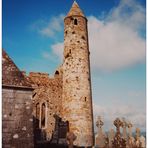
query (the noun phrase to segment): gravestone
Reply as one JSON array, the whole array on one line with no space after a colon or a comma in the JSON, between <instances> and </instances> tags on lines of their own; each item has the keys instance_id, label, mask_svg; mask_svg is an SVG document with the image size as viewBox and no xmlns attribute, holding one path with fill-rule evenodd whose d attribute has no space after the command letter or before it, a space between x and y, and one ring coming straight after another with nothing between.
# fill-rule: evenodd
<instances>
[{"instance_id":1,"label":"gravestone","mask_svg":"<svg viewBox=\"0 0 148 148\"><path fill-rule=\"evenodd\" d=\"M68 148L73 148L73 143L76 139L76 134L75 136L73 132L68 132L66 137L68 142Z\"/></svg>"},{"instance_id":2,"label":"gravestone","mask_svg":"<svg viewBox=\"0 0 148 148\"><path fill-rule=\"evenodd\" d=\"M132 135L132 128L133 126L131 122L129 122L127 123L128 131L128 143L127 144L128 148L130 148L134 147L135 143L135 140L133 136Z\"/></svg>"},{"instance_id":3,"label":"gravestone","mask_svg":"<svg viewBox=\"0 0 148 148\"><path fill-rule=\"evenodd\" d=\"M69 124L67 120L66 122L62 121L62 120L59 116L55 115L54 114L55 121L56 119L55 125L55 129L53 133L52 138L50 142L52 143L50 144L58 144L67 145L66 136L67 133L69 129Z\"/></svg>"},{"instance_id":4,"label":"gravestone","mask_svg":"<svg viewBox=\"0 0 148 148\"><path fill-rule=\"evenodd\" d=\"M104 148L105 147L107 143L106 144L107 140L106 138L107 138L103 132L102 127L104 124L100 116L99 115L96 123L97 128L98 126L98 132L96 136L95 142L95 146L100 148Z\"/></svg>"},{"instance_id":5,"label":"gravestone","mask_svg":"<svg viewBox=\"0 0 148 148\"><path fill-rule=\"evenodd\" d=\"M114 148L112 146L113 140L115 136L115 133L113 129L111 129L108 134L109 142L109 148Z\"/></svg>"},{"instance_id":6,"label":"gravestone","mask_svg":"<svg viewBox=\"0 0 148 148\"><path fill-rule=\"evenodd\" d=\"M141 148L140 137L140 129L138 128L136 128L136 132L135 141L135 147L137 148Z\"/></svg>"},{"instance_id":7,"label":"gravestone","mask_svg":"<svg viewBox=\"0 0 148 148\"><path fill-rule=\"evenodd\" d=\"M59 125L59 130L58 128L59 132L58 139L59 137L58 142L58 144L61 144L66 145L67 143L66 137L67 135L69 125L67 120L65 123L64 121L60 121L58 127Z\"/></svg>"},{"instance_id":8,"label":"gravestone","mask_svg":"<svg viewBox=\"0 0 148 148\"><path fill-rule=\"evenodd\" d=\"M128 139L127 148L135 148L135 141L134 137L128 137Z\"/></svg>"},{"instance_id":9,"label":"gravestone","mask_svg":"<svg viewBox=\"0 0 148 148\"><path fill-rule=\"evenodd\" d=\"M60 117L56 115L54 115L55 121L55 128L52 136L51 143L54 144L58 144L58 140L59 130L59 126L58 126L60 121Z\"/></svg>"},{"instance_id":10,"label":"gravestone","mask_svg":"<svg viewBox=\"0 0 148 148\"><path fill-rule=\"evenodd\" d=\"M145 138L146 137L142 136L140 138L141 148L145 148L146 147Z\"/></svg>"}]
</instances>

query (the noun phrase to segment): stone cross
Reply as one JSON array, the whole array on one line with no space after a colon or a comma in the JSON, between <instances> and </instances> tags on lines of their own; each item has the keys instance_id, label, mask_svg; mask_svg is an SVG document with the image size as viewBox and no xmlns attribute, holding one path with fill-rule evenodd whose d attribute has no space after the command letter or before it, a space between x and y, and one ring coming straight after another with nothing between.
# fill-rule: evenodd
<instances>
[{"instance_id":1,"label":"stone cross","mask_svg":"<svg viewBox=\"0 0 148 148\"><path fill-rule=\"evenodd\" d=\"M131 122L130 122L127 124L129 137L132 137L132 128L133 126Z\"/></svg>"},{"instance_id":2,"label":"stone cross","mask_svg":"<svg viewBox=\"0 0 148 148\"><path fill-rule=\"evenodd\" d=\"M101 128L104 124L101 118L101 116L98 116L97 123L96 121L96 126L99 128Z\"/></svg>"},{"instance_id":3,"label":"stone cross","mask_svg":"<svg viewBox=\"0 0 148 148\"><path fill-rule=\"evenodd\" d=\"M124 139L127 139L127 130L126 132L127 122L126 123L125 118L122 118L122 123L123 133L122 134Z\"/></svg>"},{"instance_id":4,"label":"stone cross","mask_svg":"<svg viewBox=\"0 0 148 148\"><path fill-rule=\"evenodd\" d=\"M96 122L96 126L98 127L98 133L102 133L102 127L104 124L101 118L101 116L98 116L98 118Z\"/></svg>"},{"instance_id":5,"label":"stone cross","mask_svg":"<svg viewBox=\"0 0 148 148\"><path fill-rule=\"evenodd\" d=\"M76 135L72 132L68 132L67 134L67 138L66 136L68 143L68 148L73 148L73 143L75 139L76 141Z\"/></svg>"},{"instance_id":6,"label":"stone cross","mask_svg":"<svg viewBox=\"0 0 148 148\"><path fill-rule=\"evenodd\" d=\"M123 124L119 118L116 118L115 122L114 120L114 124L116 127L116 134L113 141L112 146L114 148L126 148L126 140L122 138L120 132L120 128Z\"/></svg>"},{"instance_id":7,"label":"stone cross","mask_svg":"<svg viewBox=\"0 0 148 148\"><path fill-rule=\"evenodd\" d=\"M95 138L95 146L100 147L105 147L105 146L107 143L107 139L105 135L102 130L102 127L104 124L100 116L98 116L98 118L96 122L96 126L98 127L98 132Z\"/></svg>"},{"instance_id":8,"label":"stone cross","mask_svg":"<svg viewBox=\"0 0 148 148\"><path fill-rule=\"evenodd\" d=\"M114 124L116 127L116 134L120 134L120 128L122 125L122 123L120 119L118 118L116 118L115 122L114 120Z\"/></svg>"},{"instance_id":9,"label":"stone cross","mask_svg":"<svg viewBox=\"0 0 148 148\"><path fill-rule=\"evenodd\" d=\"M136 147L141 147L140 138L140 129L138 128L136 128L136 134L135 141L136 139L135 143Z\"/></svg>"},{"instance_id":10,"label":"stone cross","mask_svg":"<svg viewBox=\"0 0 148 148\"><path fill-rule=\"evenodd\" d=\"M128 131L128 138L127 142L129 142L127 144L129 148L135 147L135 139L132 135L132 128L133 126L131 122L129 122L127 123Z\"/></svg>"},{"instance_id":11,"label":"stone cross","mask_svg":"<svg viewBox=\"0 0 148 148\"><path fill-rule=\"evenodd\" d=\"M136 139L139 140L140 136L140 129L138 128L136 128Z\"/></svg>"}]
</instances>

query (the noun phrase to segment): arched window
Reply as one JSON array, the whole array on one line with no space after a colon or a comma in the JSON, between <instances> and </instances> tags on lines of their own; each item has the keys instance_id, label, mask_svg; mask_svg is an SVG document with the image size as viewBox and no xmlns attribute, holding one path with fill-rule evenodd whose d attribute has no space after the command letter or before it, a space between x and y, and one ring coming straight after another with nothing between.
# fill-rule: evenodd
<instances>
[{"instance_id":1,"label":"arched window","mask_svg":"<svg viewBox=\"0 0 148 148\"><path fill-rule=\"evenodd\" d=\"M36 106L36 120L35 124L36 126L34 127L39 128L45 128L46 126L46 118L47 112L46 114L47 108L45 107L47 107L45 103L40 104L42 103L37 103Z\"/></svg>"},{"instance_id":2,"label":"arched window","mask_svg":"<svg viewBox=\"0 0 148 148\"><path fill-rule=\"evenodd\" d=\"M39 128L40 118L40 104L38 102L36 105L36 128Z\"/></svg>"},{"instance_id":3,"label":"arched window","mask_svg":"<svg viewBox=\"0 0 148 148\"><path fill-rule=\"evenodd\" d=\"M74 19L74 25L77 25L78 24L77 19Z\"/></svg>"},{"instance_id":4,"label":"arched window","mask_svg":"<svg viewBox=\"0 0 148 148\"><path fill-rule=\"evenodd\" d=\"M44 102L41 107L41 128L45 128L45 120L46 116L45 118L46 114L46 107Z\"/></svg>"}]
</instances>

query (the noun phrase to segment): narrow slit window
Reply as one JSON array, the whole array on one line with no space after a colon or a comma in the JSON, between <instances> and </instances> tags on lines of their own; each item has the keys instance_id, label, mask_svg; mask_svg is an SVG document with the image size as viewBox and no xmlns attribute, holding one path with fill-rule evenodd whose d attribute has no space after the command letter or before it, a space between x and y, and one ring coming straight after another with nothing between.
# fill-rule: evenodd
<instances>
[{"instance_id":1,"label":"narrow slit window","mask_svg":"<svg viewBox=\"0 0 148 148\"><path fill-rule=\"evenodd\" d=\"M81 39L86 40L84 36L81 37L83 38Z\"/></svg>"},{"instance_id":2,"label":"narrow slit window","mask_svg":"<svg viewBox=\"0 0 148 148\"><path fill-rule=\"evenodd\" d=\"M77 19L74 19L74 25L77 25L78 24Z\"/></svg>"},{"instance_id":3,"label":"narrow slit window","mask_svg":"<svg viewBox=\"0 0 148 148\"><path fill-rule=\"evenodd\" d=\"M45 117L46 113L45 115L46 108L45 103L42 104L41 115L41 127L44 128L45 128Z\"/></svg>"},{"instance_id":4,"label":"narrow slit window","mask_svg":"<svg viewBox=\"0 0 148 148\"><path fill-rule=\"evenodd\" d=\"M35 97L36 93L34 93L33 95L33 99Z\"/></svg>"}]
</instances>

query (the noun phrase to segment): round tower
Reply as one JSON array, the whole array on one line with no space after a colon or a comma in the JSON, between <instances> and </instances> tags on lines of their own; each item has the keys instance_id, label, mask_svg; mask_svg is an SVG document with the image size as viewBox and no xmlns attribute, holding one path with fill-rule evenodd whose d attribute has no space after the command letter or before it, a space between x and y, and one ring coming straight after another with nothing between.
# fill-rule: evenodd
<instances>
[{"instance_id":1,"label":"round tower","mask_svg":"<svg viewBox=\"0 0 148 148\"><path fill-rule=\"evenodd\" d=\"M74 0L74 2L71 9L66 17L65 16L64 23L64 52L63 75L63 86L62 115L64 119L69 121L69 126L70 132L73 132L76 136L77 137L75 141L74 140L74 145L79 146L93 146L94 139L93 126L93 120L92 101L91 88L90 69L89 50L88 41L87 20L83 13L76 2Z\"/></svg>"}]
</instances>

